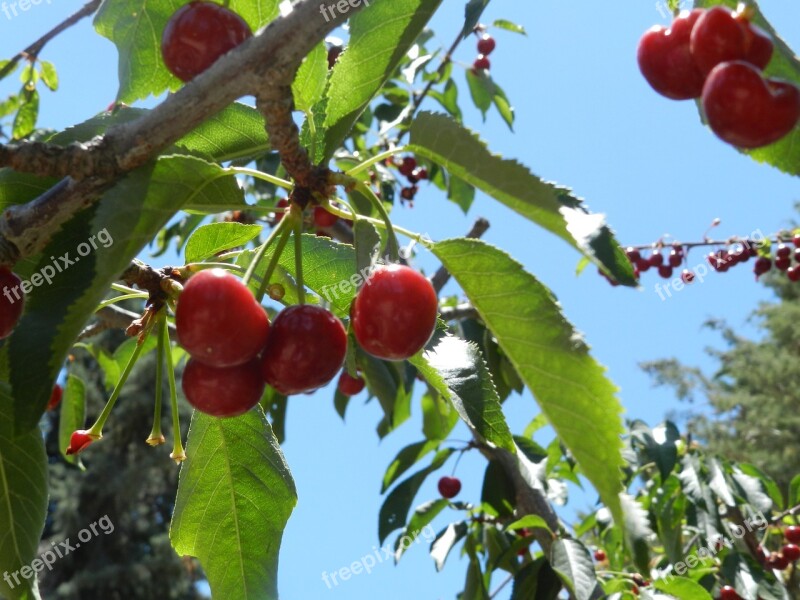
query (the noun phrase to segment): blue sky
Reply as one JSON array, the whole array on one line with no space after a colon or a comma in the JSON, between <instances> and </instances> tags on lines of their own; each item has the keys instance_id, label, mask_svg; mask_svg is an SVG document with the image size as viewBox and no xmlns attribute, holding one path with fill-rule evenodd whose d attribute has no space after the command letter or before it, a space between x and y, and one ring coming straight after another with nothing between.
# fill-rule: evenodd
<instances>
[{"instance_id":1,"label":"blue sky","mask_svg":"<svg viewBox=\"0 0 800 600\"><path fill-rule=\"evenodd\" d=\"M664 19L655 0L628 3L622 8L599 4L494 0L483 19L505 18L525 25L528 37L497 31L498 46L492 57L492 76L502 85L518 112L513 135L494 113L484 123L474 109L465 111L466 123L488 140L493 151L521 160L540 176L571 187L597 212L605 213L623 244L651 243L666 232L682 240L698 240L714 218L721 218L720 237L773 232L788 224L799 196L797 180L751 161L720 141L701 125L694 104L672 102L653 93L638 73L634 51L642 31ZM466 219L459 209L423 185L413 210L397 209L396 222L440 240L464 234L477 216L486 216L493 224L484 239L509 251L556 293L571 321L585 334L597 359L608 367L629 418L641 418L655 425L668 411L682 408L667 390L654 389L636 363L674 355L689 364L712 368L702 349L721 341L701 325L709 317L725 318L743 333L755 333L746 316L771 294L753 281L749 266L713 276L663 301L653 289L657 277L648 272L641 292L611 287L590 269L581 278L573 275L579 256L566 245L485 196L479 196ZM376 545L380 479L398 450L421 438L418 407L410 423L380 443L374 431L380 417L378 405L353 401L344 425L333 410L330 389L311 396L295 397L290 403L285 451L297 484L300 501L287 529L281 555L280 588L283 598L338 599L453 598L463 584L466 562L452 554L443 573L438 575L421 547L409 551L398 568L380 563L370 575L361 574L329 590L320 577L371 553ZM40 125L56 128L79 122L104 109L116 97L116 49L84 23L51 42L41 57L56 63L62 83L58 94L43 93ZM83 4L75 1L46 0L9 19L0 11L0 56L8 58ZM800 46L800 8L793 3L763 0L760 6L794 48ZM464 0L446 0L432 24L442 45L449 44L462 20ZM465 456L457 470L465 486L459 498L478 502L485 462L477 456ZM505 409L513 430L520 432L537 412L534 400L528 394L508 400ZM595 498L592 493L576 495L566 514L589 505ZM456 55L464 66L472 62L476 50L469 40ZM434 477L422 488L418 503L436 497ZM419 266L429 271L438 266L429 256L421 256ZM0 96L15 90L17 82L0 81ZM458 73L463 106L469 103L466 85ZM692 266L703 260L697 250L688 257ZM448 523L447 516L439 516L437 530Z\"/></svg>"}]
</instances>

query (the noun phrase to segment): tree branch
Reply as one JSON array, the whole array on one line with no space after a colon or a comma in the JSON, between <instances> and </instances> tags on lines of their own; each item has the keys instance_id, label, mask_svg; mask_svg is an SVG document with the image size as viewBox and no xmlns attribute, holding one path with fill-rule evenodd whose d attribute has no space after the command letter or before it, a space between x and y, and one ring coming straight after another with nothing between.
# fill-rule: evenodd
<instances>
[{"instance_id":1,"label":"tree branch","mask_svg":"<svg viewBox=\"0 0 800 600\"><path fill-rule=\"evenodd\" d=\"M451 277L451 274L443 265L434 275L431 279L434 288L437 292L437 294L440 293ZM489 221L481 217L476 220L471 230L466 235L467 238L472 238L476 239L481 238L484 233L489 229L490 225Z\"/></svg>"},{"instance_id":2,"label":"tree branch","mask_svg":"<svg viewBox=\"0 0 800 600\"><path fill-rule=\"evenodd\" d=\"M12 163L18 172L62 174L67 171L70 177L31 203L9 207L0 221L0 264L12 264L20 258L32 255L42 250L54 232L78 210L92 203L126 173L147 163L193 129L240 97L251 94L257 96L268 114L274 114L286 125L286 115L291 116L291 85L298 66L315 45L347 18L339 14L327 21L319 17L319 6L312 0L301 0L291 13L274 21L260 33L218 60L215 64L151 111L135 121L111 127L103 137L56 152L51 149L49 166L43 159L32 160L26 147L34 143L27 142L0 149L0 165ZM279 125L268 123L269 130L276 138L276 147L287 152L286 160L301 183L313 188L317 171L304 164L298 152L297 128L292 121L290 132L278 129ZM362 8L352 7L347 16Z\"/></svg>"}]
</instances>

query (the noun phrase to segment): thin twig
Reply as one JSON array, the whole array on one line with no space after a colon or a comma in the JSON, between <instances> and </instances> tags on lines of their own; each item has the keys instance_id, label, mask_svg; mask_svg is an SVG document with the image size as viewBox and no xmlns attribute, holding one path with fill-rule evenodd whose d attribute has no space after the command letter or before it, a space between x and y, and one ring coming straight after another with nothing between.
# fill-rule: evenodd
<instances>
[{"instance_id":1,"label":"thin twig","mask_svg":"<svg viewBox=\"0 0 800 600\"><path fill-rule=\"evenodd\" d=\"M84 18L90 16L96 12L103 0L91 0L78 11L73 14L65 20L15 56L0 70L0 79L2 79L13 71L22 59L35 60L41 51L48 42L67 29L76 24Z\"/></svg>"},{"instance_id":2,"label":"thin twig","mask_svg":"<svg viewBox=\"0 0 800 600\"><path fill-rule=\"evenodd\" d=\"M442 265L430 280L435 290L440 293L451 277L451 275L447 269ZM490 225L489 221L481 217L476 220L471 230L467 233L466 237L476 239L481 238L485 232L489 229Z\"/></svg>"}]
</instances>

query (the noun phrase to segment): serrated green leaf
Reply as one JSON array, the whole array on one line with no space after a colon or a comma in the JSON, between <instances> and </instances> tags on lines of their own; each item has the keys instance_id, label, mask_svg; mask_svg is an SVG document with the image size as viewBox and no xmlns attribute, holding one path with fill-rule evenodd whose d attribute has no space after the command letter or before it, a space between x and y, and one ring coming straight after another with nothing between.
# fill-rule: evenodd
<instances>
[{"instance_id":1,"label":"serrated green leaf","mask_svg":"<svg viewBox=\"0 0 800 600\"><path fill-rule=\"evenodd\" d=\"M622 490L621 475L625 462L622 456L622 408L615 395L616 389L606 377L603 369L591 356L587 345L563 315L552 293L505 253L479 240L455 239L434 244L431 249L458 282L512 364L523 379L560 439L570 450L583 472L596 489L618 524L624 520L618 495Z\"/></svg>"},{"instance_id":2,"label":"serrated green leaf","mask_svg":"<svg viewBox=\"0 0 800 600\"><path fill-rule=\"evenodd\" d=\"M554 571L559 575L562 581L572 592L577 600L590 600L595 589L598 585L591 556L586 548L578 541L571 539L559 539L554 542L551 548L550 562Z\"/></svg>"},{"instance_id":3,"label":"serrated green leaf","mask_svg":"<svg viewBox=\"0 0 800 600\"><path fill-rule=\"evenodd\" d=\"M542 529L550 531L550 529L542 517L535 515L527 515L506 526L506 529L511 530L524 529L522 528L533 529Z\"/></svg>"},{"instance_id":4,"label":"serrated green leaf","mask_svg":"<svg viewBox=\"0 0 800 600\"><path fill-rule=\"evenodd\" d=\"M297 501L295 486L281 450L269 424L260 410L256 409L236 418L221 419L194 412L187 443L187 458L181 469L178 491L170 533L172 543L178 553L199 557L214 597L278 600L277 575L278 557L283 531Z\"/></svg>"},{"instance_id":5,"label":"serrated green leaf","mask_svg":"<svg viewBox=\"0 0 800 600\"><path fill-rule=\"evenodd\" d=\"M332 74L326 94L327 102L324 126L325 132L324 157L330 158L346 137L362 113L392 75L440 4L442 0L393 0L375 3L354 15L350 23L350 38L346 51L341 56Z\"/></svg>"},{"instance_id":6,"label":"serrated green leaf","mask_svg":"<svg viewBox=\"0 0 800 600\"><path fill-rule=\"evenodd\" d=\"M107 0L101 4L94 20L94 25L97 32L115 44L119 54L118 64L120 87L117 97L119 101L130 103L170 90L175 90L183 84L166 69L161 52L161 37L167 22L177 9L186 4L190 0L169 0L165 2L154 2L146 0ZM278 15L279 0L231 0L225 5L241 16L254 32Z\"/></svg>"},{"instance_id":7,"label":"serrated green leaf","mask_svg":"<svg viewBox=\"0 0 800 600\"><path fill-rule=\"evenodd\" d=\"M681 600L712 600L713 597L699 584L687 578L678 577L676 578L671 577L669 578L656 579L653 585L657 589L667 593Z\"/></svg>"},{"instance_id":8,"label":"serrated green leaf","mask_svg":"<svg viewBox=\"0 0 800 600\"><path fill-rule=\"evenodd\" d=\"M212 223L198 228L187 241L185 251L185 260L187 264L201 262L215 256L221 252L245 245L261 233L262 227L258 225L248 225L237 223Z\"/></svg>"},{"instance_id":9,"label":"serrated green leaf","mask_svg":"<svg viewBox=\"0 0 800 600\"><path fill-rule=\"evenodd\" d=\"M12 137L15 141L26 137L34 131L38 117L39 109L39 96L38 91L34 90L33 91L24 93L20 95L22 102L12 125Z\"/></svg>"},{"instance_id":10,"label":"serrated green leaf","mask_svg":"<svg viewBox=\"0 0 800 600\"><path fill-rule=\"evenodd\" d=\"M389 466L384 476L381 489L381 495L404 473L428 454L438 447L438 442L428 442L420 442L409 445L403 448Z\"/></svg>"},{"instance_id":11,"label":"serrated green leaf","mask_svg":"<svg viewBox=\"0 0 800 600\"><path fill-rule=\"evenodd\" d=\"M523 35L527 35L527 33L523 26L504 19L498 19L493 22L493 27L499 28L508 31L515 33L518 33Z\"/></svg>"},{"instance_id":12,"label":"serrated green leaf","mask_svg":"<svg viewBox=\"0 0 800 600\"><path fill-rule=\"evenodd\" d=\"M183 199L182 208L192 214L212 214L245 207L244 192L239 186L232 172L218 165L193 156L173 155L159 158L159 168L154 172L150 186L150 194L165 195L171 191Z\"/></svg>"},{"instance_id":13,"label":"serrated green leaf","mask_svg":"<svg viewBox=\"0 0 800 600\"><path fill-rule=\"evenodd\" d=\"M37 555L38 545L44 526L47 510L47 461L42 434L37 428L18 437L14 437L12 402L8 385L0 382L0 532L0 571L12 574L29 565ZM0 594L11 600L40 599L36 582L21 577L12 587L6 579L0 579Z\"/></svg>"},{"instance_id":14,"label":"serrated green leaf","mask_svg":"<svg viewBox=\"0 0 800 600\"><path fill-rule=\"evenodd\" d=\"M234 103L205 121L191 132L176 142L176 146L218 162L237 160L256 159L269 152L271 148L265 127L264 118L256 108L239 103Z\"/></svg>"},{"instance_id":15,"label":"serrated green leaf","mask_svg":"<svg viewBox=\"0 0 800 600\"><path fill-rule=\"evenodd\" d=\"M471 69L467 69L466 76L472 101L476 108L480 111L485 123L486 114L493 102L494 92L494 85L492 80L485 72L476 72Z\"/></svg>"},{"instance_id":16,"label":"serrated green leaf","mask_svg":"<svg viewBox=\"0 0 800 600\"><path fill-rule=\"evenodd\" d=\"M625 518L622 527L628 547L633 555L634 564L643 572L647 572L650 566L649 562L650 556L648 541L653 532L649 526L648 513L635 498L626 493L619 495Z\"/></svg>"},{"instance_id":17,"label":"serrated green leaf","mask_svg":"<svg viewBox=\"0 0 800 600\"><path fill-rule=\"evenodd\" d=\"M42 80L49 89L53 91L57 90L59 86L59 81L57 72L55 67L51 62L45 61L40 61L40 75Z\"/></svg>"},{"instance_id":18,"label":"serrated green leaf","mask_svg":"<svg viewBox=\"0 0 800 600\"><path fill-rule=\"evenodd\" d=\"M544 557L540 557L529 564L525 565L515 577L512 592L511 600L556 600L562 588L559 578Z\"/></svg>"},{"instance_id":19,"label":"serrated green leaf","mask_svg":"<svg viewBox=\"0 0 800 600\"><path fill-rule=\"evenodd\" d=\"M432 350L409 359L431 385L444 397L449 399L464 422L483 439L511 452L517 451L509 428L501 409L499 398L484 360L478 347L458 338L448 336L442 339Z\"/></svg>"},{"instance_id":20,"label":"serrated green leaf","mask_svg":"<svg viewBox=\"0 0 800 600\"><path fill-rule=\"evenodd\" d=\"M70 443L71 434L76 430L84 428L86 416L85 399L85 384L81 378L73 374L69 374L64 389L64 393L60 408L59 419L59 450L66 461L73 464L81 464L80 455L67 455L66 450Z\"/></svg>"},{"instance_id":21,"label":"serrated green leaf","mask_svg":"<svg viewBox=\"0 0 800 600\"><path fill-rule=\"evenodd\" d=\"M324 95L328 74L327 51L325 43L321 42L307 55L299 68L292 87L296 109L303 112L307 111L320 101Z\"/></svg>"},{"instance_id":22,"label":"serrated green leaf","mask_svg":"<svg viewBox=\"0 0 800 600\"><path fill-rule=\"evenodd\" d=\"M465 537L468 531L468 525L464 522L452 523L439 533L431 545L430 550L430 554L434 561L435 567L437 571L441 571L450 552L457 542Z\"/></svg>"},{"instance_id":23,"label":"serrated green leaf","mask_svg":"<svg viewBox=\"0 0 800 600\"><path fill-rule=\"evenodd\" d=\"M396 486L385 499L380 509L378 533L381 546L387 537L395 530L404 526L407 521L409 510L419 489L429 475L440 468L454 451L450 448L438 451L429 466L406 479Z\"/></svg>"},{"instance_id":24,"label":"serrated green leaf","mask_svg":"<svg viewBox=\"0 0 800 600\"><path fill-rule=\"evenodd\" d=\"M426 502L415 509L408 523L398 538L395 544L395 561L398 562L404 553L410 546L404 543L404 539L410 539L416 541L425 529L449 504L448 499L439 499Z\"/></svg>"},{"instance_id":25,"label":"serrated green leaf","mask_svg":"<svg viewBox=\"0 0 800 600\"><path fill-rule=\"evenodd\" d=\"M539 179L520 163L491 154L484 143L474 134L445 115L421 112L412 124L409 150L442 166L453 176L461 178L530 220L565 240L598 265L602 265L622 284L636 286L631 265L602 215L589 213L582 202L567 189Z\"/></svg>"}]
</instances>

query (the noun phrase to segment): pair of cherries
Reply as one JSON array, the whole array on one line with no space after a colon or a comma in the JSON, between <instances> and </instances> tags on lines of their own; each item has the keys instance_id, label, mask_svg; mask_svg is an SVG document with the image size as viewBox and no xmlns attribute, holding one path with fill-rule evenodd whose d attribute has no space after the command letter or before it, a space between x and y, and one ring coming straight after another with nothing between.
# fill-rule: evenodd
<instances>
[{"instance_id":1,"label":"pair of cherries","mask_svg":"<svg viewBox=\"0 0 800 600\"><path fill-rule=\"evenodd\" d=\"M758 148L778 141L794 129L800 119L800 90L792 83L762 76L762 71L770 61L773 53L773 42L767 34L751 22L752 10L742 7L733 12L719 6L707 10L699 9L683 12L676 17L670 28L655 26L645 33L639 43L637 55L640 70L650 85L659 93L674 100L701 99L708 124L718 137L731 144L746 149Z\"/></svg>"}]
</instances>

